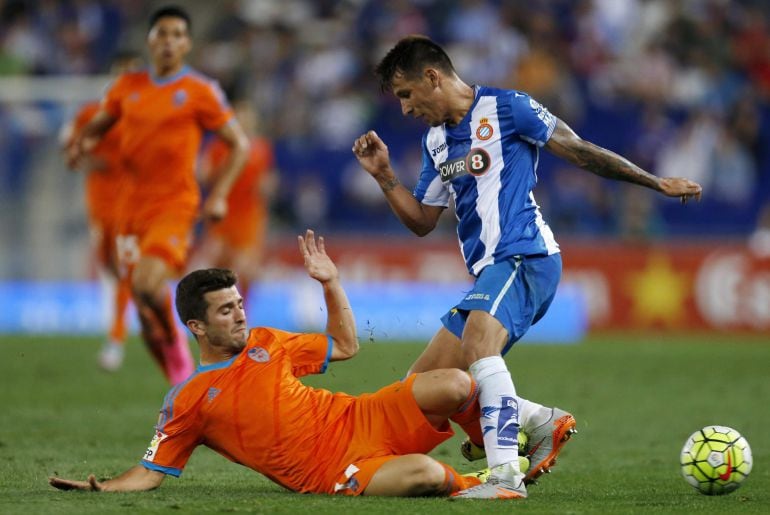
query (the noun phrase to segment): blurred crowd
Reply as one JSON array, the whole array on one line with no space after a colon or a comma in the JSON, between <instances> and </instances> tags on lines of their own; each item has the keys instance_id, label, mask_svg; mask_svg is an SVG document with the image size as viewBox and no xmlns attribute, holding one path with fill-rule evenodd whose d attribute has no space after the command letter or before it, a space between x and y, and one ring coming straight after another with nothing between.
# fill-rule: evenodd
<instances>
[{"instance_id":1,"label":"blurred crowd","mask_svg":"<svg viewBox=\"0 0 770 515\"><path fill-rule=\"evenodd\" d=\"M638 240L684 235L698 237L747 237L758 228L761 210L770 200L770 5L765 0L530 0L526 2L495 0L230 0L219 2L182 2L193 13L194 66L219 80L231 98L252 100L261 116L262 133L274 140L281 185L273 205L275 221L288 228L311 226L332 231L403 232L385 204L376 183L358 169L350 150L353 139L371 127L387 142L404 184L414 184L420 165L419 143L424 126L402 117L397 100L381 92L371 70L380 58L403 35L422 32L445 46L465 82L526 90L585 138L624 155L658 176L686 176L704 185L703 202L682 208L677 202L571 168L552 157L542 156L535 195L557 236L609 236ZM148 13L160 2L123 0L0 0L0 75L103 74L116 51L143 48ZM0 187L24 196L30 137L8 106L0 107Z\"/></svg>"}]
</instances>

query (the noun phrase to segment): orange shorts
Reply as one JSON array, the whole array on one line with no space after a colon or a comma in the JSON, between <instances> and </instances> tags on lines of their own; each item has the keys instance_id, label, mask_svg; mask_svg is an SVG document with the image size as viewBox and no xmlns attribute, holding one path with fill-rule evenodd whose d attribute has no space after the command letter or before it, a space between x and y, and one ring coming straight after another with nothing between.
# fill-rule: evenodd
<instances>
[{"instance_id":1,"label":"orange shorts","mask_svg":"<svg viewBox=\"0 0 770 515\"><path fill-rule=\"evenodd\" d=\"M265 216L255 211L247 211L243 212L233 212L220 222L212 223L207 227L212 236L221 239L228 248L238 251L261 247L265 236L266 222L267 220Z\"/></svg>"},{"instance_id":2,"label":"orange shorts","mask_svg":"<svg viewBox=\"0 0 770 515\"><path fill-rule=\"evenodd\" d=\"M197 208L186 204L175 205L170 202L161 209L143 212L129 221L122 232L123 239L135 237L132 259L123 259L133 265L142 256L150 255L163 259L172 269L180 271L184 268L191 243L192 232L198 213ZM128 252L120 252L125 256Z\"/></svg>"},{"instance_id":3,"label":"orange shorts","mask_svg":"<svg viewBox=\"0 0 770 515\"><path fill-rule=\"evenodd\" d=\"M327 492L355 496L362 494L376 472L384 463L407 454L426 454L440 444L453 436L454 432L448 422L441 429L437 429L427 420L413 396L411 389L417 374L412 374L408 378L385 387L372 394L358 396L347 417L347 423L352 424L353 434L348 450L339 464L339 473Z\"/></svg>"}]
</instances>

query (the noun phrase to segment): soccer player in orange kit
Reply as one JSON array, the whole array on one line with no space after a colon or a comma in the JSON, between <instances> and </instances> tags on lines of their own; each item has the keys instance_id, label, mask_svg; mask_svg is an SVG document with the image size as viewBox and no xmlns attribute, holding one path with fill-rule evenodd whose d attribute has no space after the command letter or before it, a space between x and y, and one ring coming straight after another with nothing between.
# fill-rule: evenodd
<instances>
[{"instance_id":1,"label":"soccer player in orange kit","mask_svg":"<svg viewBox=\"0 0 770 515\"><path fill-rule=\"evenodd\" d=\"M130 270L133 297L138 309L144 341L172 384L182 382L194 369L186 337L175 325L168 280L177 276L185 267L193 225L199 214L200 192L195 179L194 167L204 131L214 131L231 149L220 176L202 207L202 214L206 219L219 220L227 214L227 196L245 161L248 141L217 84L188 67L184 60L192 46L190 17L182 8L165 6L151 15L148 42L151 59L150 70L121 75L106 93L100 110L83 129L73 148L74 157L83 152L83 142L89 138L104 135L119 119L121 124L121 154L124 167L131 176L133 188L125 208L123 229L117 240L118 257Z\"/></svg>"},{"instance_id":2,"label":"soccer player in orange kit","mask_svg":"<svg viewBox=\"0 0 770 515\"><path fill-rule=\"evenodd\" d=\"M251 285L257 280L263 255L267 229L270 199L277 188L278 179L274 169L274 153L271 141L260 135L260 120L251 102L241 99L232 102L235 115L250 140L248 158L228 198L228 212L226 217L220 221L206 224L201 237L190 259L189 269L212 267L232 269L239 278L238 288L244 299L248 299ZM215 138L207 145L201 160L200 179L205 191L218 179L229 152L227 145L221 139Z\"/></svg>"},{"instance_id":3,"label":"soccer player in orange kit","mask_svg":"<svg viewBox=\"0 0 770 515\"><path fill-rule=\"evenodd\" d=\"M480 483L479 478L461 476L453 468L424 454L453 435L448 418L457 413L469 412L479 416L476 385L467 373L455 368L411 375L374 393L356 396L303 386L298 377L325 372L329 362L349 359L357 353L358 343L354 316L335 265L326 253L323 239L308 231L297 239L308 275L322 284L327 313L326 334L300 334L262 327L248 329L242 298L235 286L236 278L232 271L220 269L199 270L189 274L177 284L176 311L200 344L201 363L193 376L167 393L153 438L141 462L116 478L101 482L91 475L86 482L50 477L49 484L62 490L141 491L159 487L166 475L179 476L196 446L205 445L227 458L259 472L279 484L295 492L355 495L406 496L448 495Z\"/></svg>"},{"instance_id":4,"label":"soccer player in orange kit","mask_svg":"<svg viewBox=\"0 0 770 515\"><path fill-rule=\"evenodd\" d=\"M107 371L117 370L122 364L127 329L125 315L130 297L130 283L125 274L121 274L118 265L116 251L116 240L120 227L119 216L130 176L123 170L120 155L120 127L118 123L99 141L90 142L94 145L78 162L67 162L71 169L85 171L85 198L94 257L98 266L114 284L113 313L107 340L99 356L99 365ZM83 105L70 122L62 128L61 138L65 153L74 142L78 133L99 110L100 102L94 101ZM111 67L111 74L116 75L137 69L141 64L140 56L132 52L125 52L116 56Z\"/></svg>"}]
</instances>

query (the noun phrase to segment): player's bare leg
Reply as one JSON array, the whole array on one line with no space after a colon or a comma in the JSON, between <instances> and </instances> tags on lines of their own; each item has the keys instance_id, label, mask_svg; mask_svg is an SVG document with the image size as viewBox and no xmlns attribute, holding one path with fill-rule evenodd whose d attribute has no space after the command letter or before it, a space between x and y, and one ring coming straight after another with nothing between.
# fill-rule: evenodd
<instances>
[{"instance_id":1,"label":"player's bare leg","mask_svg":"<svg viewBox=\"0 0 770 515\"><path fill-rule=\"evenodd\" d=\"M194 367L186 337L183 332L177 330L174 318L170 289L167 282L172 276L172 272L165 261L155 256L142 256L134 269L132 279L132 288L142 324L142 331L145 342L152 353L160 362L165 374L172 384L177 384L187 378L192 372Z\"/></svg>"},{"instance_id":2,"label":"player's bare leg","mask_svg":"<svg viewBox=\"0 0 770 515\"><path fill-rule=\"evenodd\" d=\"M508 499L525 498L527 494L523 481L524 475L520 470L518 457L519 403L510 373L500 353L508 340L508 333L499 321L484 311L471 311L468 315L463 333L462 344L463 355L470 371L479 388L479 402L481 409L481 422L484 445L491 474L489 479L486 483L458 492L454 496L461 499L479 498L484 499Z\"/></svg>"},{"instance_id":3,"label":"player's bare leg","mask_svg":"<svg viewBox=\"0 0 770 515\"><path fill-rule=\"evenodd\" d=\"M470 364L487 357L496 356L502 366L500 373L508 373L500 353L507 339L507 333L500 323L486 313L474 311L469 317L463 337L479 343L472 346L465 345L459 338L442 326L409 371L431 370L435 368L452 367L467 369ZM468 440L462 445L473 451L472 459L480 459L486 457L484 438L482 432L482 426L478 421L482 411L478 404L452 416L452 420L459 424L468 435ZM517 476L521 474L516 469L518 462L518 445L511 445L510 451L490 464L491 468L509 462L513 463L510 470L504 470L506 476ZM508 397L515 398L515 390L508 374L511 393ZM490 431L489 434L496 437L496 431ZM500 409L491 414L498 416ZM506 460L507 454L511 455L510 460ZM516 492L515 496L522 496L520 492ZM512 442L518 442L515 437ZM466 457L470 457L465 450ZM518 428L518 419L515 426ZM481 341L486 338L486 343Z\"/></svg>"},{"instance_id":4,"label":"player's bare leg","mask_svg":"<svg viewBox=\"0 0 770 515\"><path fill-rule=\"evenodd\" d=\"M407 374L426 372L427 371L446 368L454 368L467 369L467 364L464 358L460 339L444 327L441 327L436 333L422 353L412 365Z\"/></svg>"},{"instance_id":5,"label":"player's bare leg","mask_svg":"<svg viewBox=\"0 0 770 515\"><path fill-rule=\"evenodd\" d=\"M448 419L471 400L475 399L475 386L469 374L457 368L450 369L440 369L418 374L413 382L412 393L417 404L428 420L437 428L445 424Z\"/></svg>"},{"instance_id":6,"label":"player's bare leg","mask_svg":"<svg viewBox=\"0 0 770 515\"><path fill-rule=\"evenodd\" d=\"M462 341L446 328L442 327L437 332L423 352L410 368L409 373L415 373L444 368L454 368L467 369L468 365L467 360L463 353ZM478 402L470 405L467 409L452 415L451 420L458 424L468 436L461 446L461 453L470 461L480 460L486 457L481 427L479 420L481 412Z\"/></svg>"},{"instance_id":7,"label":"player's bare leg","mask_svg":"<svg viewBox=\"0 0 770 515\"><path fill-rule=\"evenodd\" d=\"M126 325L126 312L131 295L130 282L125 274L121 275L118 260L118 252L115 238L106 234L101 230L93 232L95 255L100 264L103 274L103 279L107 286L104 291L109 291L112 297L111 309L112 319L106 340L98 356L98 361L101 368L111 372L118 370L122 366L124 355L124 346L127 332Z\"/></svg>"},{"instance_id":8,"label":"player's bare leg","mask_svg":"<svg viewBox=\"0 0 770 515\"><path fill-rule=\"evenodd\" d=\"M423 454L411 454L396 458L385 463L378 469L364 492L364 495L393 496L444 496L480 484L479 478L462 476L451 467ZM448 418L470 400L474 398L474 383L468 374L458 369L439 369L417 375L412 384L412 395L423 413L433 426L437 428L446 427Z\"/></svg>"},{"instance_id":9,"label":"player's bare leg","mask_svg":"<svg viewBox=\"0 0 770 515\"><path fill-rule=\"evenodd\" d=\"M462 476L451 467L423 454L411 454L395 458L385 463L377 470L364 491L363 495L372 496L446 496L463 489L472 487L481 483L477 478Z\"/></svg>"},{"instance_id":10,"label":"player's bare leg","mask_svg":"<svg viewBox=\"0 0 770 515\"><path fill-rule=\"evenodd\" d=\"M221 239L211 235L207 235L193 250L188 262L188 270L193 270L214 267L229 267L223 266L224 253L226 249Z\"/></svg>"},{"instance_id":11,"label":"player's bare leg","mask_svg":"<svg viewBox=\"0 0 770 515\"><path fill-rule=\"evenodd\" d=\"M244 305L248 306L250 297L253 287L257 283L261 260L261 250L254 248L230 250L227 254L227 259L231 266L238 276L238 289L244 300Z\"/></svg>"},{"instance_id":12,"label":"player's bare leg","mask_svg":"<svg viewBox=\"0 0 770 515\"><path fill-rule=\"evenodd\" d=\"M461 340L443 326L437 332L424 350L411 367L408 374L425 372L438 369L451 368L468 369L463 354ZM461 427L468 437L462 448L463 455L471 461L485 457L481 427L479 423L480 409L477 402L473 402L467 408L452 415L450 419ZM466 446L472 451L465 451ZM475 453L469 456L467 452Z\"/></svg>"},{"instance_id":13,"label":"player's bare leg","mask_svg":"<svg viewBox=\"0 0 770 515\"><path fill-rule=\"evenodd\" d=\"M467 369L466 358L463 354L462 341L444 327L442 326L410 369L410 373L453 367ZM480 416L480 408L477 404L469 409L451 416L451 420L458 424L469 437L461 444L461 452L466 459L473 461L485 458L486 454L480 426L477 421ZM533 482L536 477L548 471L564 444L575 431L573 418L567 433L555 427L553 437L558 439L557 444L540 447L533 441L528 443L526 450L528 456L534 453L530 458L536 461L535 465L542 463L543 467L533 467L529 469L525 479L526 484ZM516 396L519 406L519 422L522 430L527 434L531 431L541 433L544 427L552 427L547 424L554 410L523 398Z\"/></svg>"},{"instance_id":14,"label":"player's bare leg","mask_svg":"<svg viewBox=\"0 0 770 515\"><path fill-rule=\"evenodd\" d=\"M127 332L126 313L131 294L130 281L126 278L117 278L114 291L113 316L108 338L99 355L99 364L104 370L111 371L115 371L121 367L124 355L124 349Z\"/></svg>"}]
</instances>

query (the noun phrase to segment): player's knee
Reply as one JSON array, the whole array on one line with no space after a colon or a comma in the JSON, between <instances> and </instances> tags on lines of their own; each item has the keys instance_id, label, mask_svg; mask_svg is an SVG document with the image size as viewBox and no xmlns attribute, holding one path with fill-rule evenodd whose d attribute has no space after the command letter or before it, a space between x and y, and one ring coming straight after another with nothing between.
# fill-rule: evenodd
<instances>
[{"instance_id":1,"label":"player's knee","mask_svg":"<svg viewBox=\"0 0 770 515\"><path fill-rule=\"evenodd\" d=\"M468 373L459 369L447 369L442 382L442 387L445 391L446 396L451 400L452 404L460 405L464 403L470 394L472 386L471 379Z\"/></svg>"},{"instance_id":2,"label":"player's knee","mask_svg":"<svg viewBox=\"0 0 770 515\"><path fill-rule=\"evenodd\" d=\"M424 496L437 495L443 493L446 477L445 471L441 464L428 456L424 455L414 460L409 474L407 475L409 484L409 495L414 496Z\"/></svg>"},{"instance_id":3,"label":"player's knee","mask_svg":"<svg viewBox=\"0 0 770 515\"><path fill-rule=\"evenodd\" d=\"M164 263L156 259L152 259L148 258L138 264L132 275L131 282L132 293L137 300L147 303L152 303L157 299L162 297L168 275L166 267Z\"/></svg>"},{"instance_id":4,"label":"player's knee","mask_svg":"<svg viewBox=\"0 0 770 515\"><path fill-rule=\"evenodd\" d=\"M139 302L150 303L154 300L156 289L152 281L150 281L146 275L134 274L131 283L131 289L133 297Z\"/></svg>"}]
</instances>

